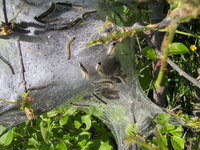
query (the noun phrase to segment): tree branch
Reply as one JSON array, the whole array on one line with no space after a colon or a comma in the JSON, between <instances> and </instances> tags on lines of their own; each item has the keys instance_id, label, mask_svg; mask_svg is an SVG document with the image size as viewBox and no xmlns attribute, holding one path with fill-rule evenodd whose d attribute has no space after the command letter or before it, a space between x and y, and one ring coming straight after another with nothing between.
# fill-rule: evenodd
<instances>
[{"instance_id":1,"label":"tree branch","mask_svg":"<svg viewBox=\"0 0 200 150\"><path fill-rule=\"evenodd\" d=\"M192 77L183 70L169 58L168 57L167 62L168 64L182 76L184 77L191 82L196 86L200 88L200 82L196 79ZM156 50L156 52L160 57L160 51L158 50Z\"/></svg>"},{"instance_id":2,"label":"tree branch","mask_svg":"<svg viewBox=\"0 0 200 150\"><path fill-rule=\"evenodd\" d=\"M191 82L196 86L199 88L200 88L200 82L194 78L189 75L184 71L176 64L170 59L168 58L167 60L168 64L182 76L184 77Z\"/></svg>"}]
</instances>

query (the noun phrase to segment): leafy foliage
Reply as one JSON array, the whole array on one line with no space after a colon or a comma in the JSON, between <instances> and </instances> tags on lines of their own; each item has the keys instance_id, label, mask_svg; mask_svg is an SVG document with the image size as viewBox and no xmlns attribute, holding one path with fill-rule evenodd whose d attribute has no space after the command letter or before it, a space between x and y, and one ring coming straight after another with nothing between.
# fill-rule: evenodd
<instances>
[{"instance_id":1,"label":"leafy foliage","mask_svg":"<svg viewBox=\"0 0 200 150\"><path fill-rule=\"evenodd\" d=\"M29 126L29 122L24 123L6 133L5 135L0 138L0 149L10 150L13 149L22 149L26 146L26 149L53 149L51 150L58 149L102 149L111 150L117 147L113 139L113 135L109 132L105 125L99 122L99 120L86 113L80 112L77 111L76 107L71 106L71 108L67 108L64 110L53 110L45 114L34 120L33 128ZM5 128L1 126L1 132ZM108 142L112 140L114 142Z\"/></svg>"}]
</instances>

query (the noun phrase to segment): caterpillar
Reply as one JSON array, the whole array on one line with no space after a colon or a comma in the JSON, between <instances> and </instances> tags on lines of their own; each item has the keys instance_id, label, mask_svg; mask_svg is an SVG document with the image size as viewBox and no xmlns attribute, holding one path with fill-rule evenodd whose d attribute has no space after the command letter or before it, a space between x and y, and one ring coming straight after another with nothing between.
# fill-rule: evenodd
<instances>
[{"instance_id":1,"label":"caterpillar","mask_svg":"<svg viewBox=\"0 0 200 150\"><path fill-rule=\"evenodd\" d=\"M85 67L84 67L82 63L78 64L80 65L80 69L82 72L84 76L85 79L86 77L86 80L89 76L89 74Z\"/></svg>"},{"instance_id":2,"label":"caterpillar","mask_svg":"<svg viewBox=\"0 0 200 150\"><path fill-rule=\"evenodd\" d=\"M85 104L79 104L70 102L72 103L69 104L76 106L82 106L89 107L91 105Z\"/></svg>"},{"instance_id":3,"label":"caterpillar","mask_svg":"<svg viewBox=\"0 0 200 150\"><path fill-rule=\"evenodd\" d=\"M114 88L116 85L113 81L107 80L103 80L101 81L93 82L94 85L99 86L105 86L110 88Z\"/></svg>"},{"instance_id":4,"label":"caterpillar","mask_svg":"<svg viewBox=\"0 0 200 150\"><path fill-rule=\"evenodd\" d=\"M74 41L76 38L75 36L74 38L73 38L70 40L69 41L67 44L67 58L68 60L71 59L71 45Z\"/></svg>"},{"instance_id":5,"label":"caterpillar","mask_svg":"<svg viewBox=\"0 0 200 150\"><path fill-rule=\"evenodd\" d=\"M51 2L50 5L49 9L48 9L40 15L37 17L35 18L40 19L41 19L46 17L52 13L55 9L56 8L56 4L53 2Z\"/></svg>"},{"instance_id":6,"label":"caterpillar","mask_svg":"<svg viewBox=\"0 0 200 150\"><path fill-rule=\"evenodd\" d=\"M96 70L99 75L104 76L105 75L102 64L100 63L102 62L98 62L98 64L96 66Z\"/></svg>"},{"instance_id":7,"label":"caterpillar","mask_svg":"<svg viewBox=\"0 0 200 150\"><path fill-rule=\"evenodd\" d=\"M95 98L105 104L107 104L107 102L106 102L100 98L100 97L93 93L91 96L95 97Z\"/></svg>"}]
</instances>

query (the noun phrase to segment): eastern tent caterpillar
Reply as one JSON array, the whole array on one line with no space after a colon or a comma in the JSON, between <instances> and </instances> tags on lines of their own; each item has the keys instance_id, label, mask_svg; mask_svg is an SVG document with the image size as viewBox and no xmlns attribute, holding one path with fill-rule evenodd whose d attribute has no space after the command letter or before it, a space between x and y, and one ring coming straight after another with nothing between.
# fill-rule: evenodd
<instances>
[{"instance_id":1,"label":"eastern tent caterpillar","mask_svg":"<svg viewBox=\"0 0 200 150\"><path fill-rule=\"evenodd\" d=\"M109 43L108 48L108 52L107 52L109 56L112 56L114 53L116 49L116 41L111 41L113 42Z\"/></svg>"},{"instance_id":2,"label":"eastern tent caterpillar","mask_svg":"<svg viewBox=\"0 0 200 150\"><path fill-rule=\"evenodd\" d=\"M107 104L107 102L106 102L99 97L97 95L93 93L92 96L96 98L98 100L105 104Z\"/></svg>"},{"instance_id":3,"label":"eastern tent caterpillar","mask_svg":"<svg viewBox=\"0 0 200 150\"><path fill-rule=\"evenodd\" d=\"M36 17L34 17L35 20L39 22L44 24L54 22L58 20L57 18L53 19L40 19Z\"/></svg>"},{"instance_id":4,"label":"eastern tent caterpillar","mask_svg":"<svg viewBox=\"0 0 200 150\"><path fill-rule=\"evenodd\" d=\"M92 10L87 11L82 14L82 18L85 18L85 15L92 13L96 13L98 11L96 9L92 9Z\"/></svg>"},{"instance_id":5,"label":"eastern tent caterpillar","mask_svg":"<svg viewBox=\"0 0 200 150\"><path fill-rule=\"evenodd\" d=\"M94 85L101 86L105 86L110 88L114 88L116 85L113 81L107 80L103 80L101 81L93 82Z\"/></svg>"},{"instance_id":6,"label":"eastern tent caterpillar","mask_svg":"<svg viewBox=\"0 0 200 150\"><path fill-rule=\"evenodd\" d=\"M75 36L74 38L73 38L70 40L69 41L67 44L67 58L68 60L71 59L71 45L74 41L76 38Z\"/></svg>"},{"instance_id":7,"label":"eastern tent caterpillar","mask_svg":"<svg viewBox=\"0 0 200 150\"><path fill-rule=\"evenodd\" d=\"M56 5L60 5L74 7L83 7L83 5L79 4L75 4L64 2L57 2Z\"/></svg>"},{"instance_id":8,"label":"eastern tent caterpillar","mask_svg":"<svg viewBox=\"0 0 200 150\"><path fill-rule=\"evenodd\" d=\"M70 102L72 103L69 104L76 106L80 106L89 107L91 105L85 104L79 104Z\"/></svg>"},{"instance_id":9,"label":"eastern tent caterpillar","mask_svg":"<svg viewBox=\"0 0 200 150\"><path fill-rule=\"evenodd\" d=\"M80 68L84 76L85 79L86 77L86 80L89 76L89 74L85 67L84 67L82 63L78 64L80 65Z\"/></svg>"},{"instance_id":10,"label":"eastern tent caterpillar","mask_svg":"<svg viewBox=\"0 0 200 150\"><path fill-rule=\"evenodd\" d=\"M50 31L54 31L65 30L71 28L77 24L83 19L79 17L78 16L75 20L69 23L60 25L60 26L53 27L49 28Z\"/></svg>"},{"instance_id":11,"label":"eastern tent caterpillar","mask_svg":"<svg viewBox=\"0 0 200 150\"><path fill-rule=\"evenodd\" d=\"M118 94L119 92L120 91L109 89L110 88L105 88L103 89L102 89L101 93L103 97L107 98L108 99L119 99L120 98Z\"/></svg>"},{"instance_id":12,"label":"eastern tent caterpillar","mask_svg":"<svg viewBox=\"0 0 200 150\"><path fill-rule=\"evenodd\" d=\"M52 84L46 84L48 85L36 86L28 88L28 92L29 91L42 90L43 89L51 85Z\"/></svg>"},{"instance_id":13,"label":"eastern tent caterpillar","mask_svg":"<svg viewBox=\"0 0 200 150\"><path fill-rule=\"evenodd\" d=\"M102 76L104 76L105 75L102 64L100 63L102 62L98 62L98 64L96 66L97 73Z\"/></svg>"},{"instance_id":14,"label":"eastern tent caterpillar","mask_svg":"<svg viewBox=\"0 0 200 150\"><path fill-rule=\"evenodd\" d=\"M46 17L52 13L55 9L55 5L56 6L54 2L51 2L50 5L49 9L47 9L47 10L37 17L37 19L41 19Z\"/></svg>"},{"instance_id":15,"label":"eastern tent caterpillar","mask_svg":"<svg viewBox=\"0 0 200 150\"><path fill-rule=\"evenodd\" d=\"M116 75L117 76L113 76L114 78L118 78L124 85L126 85L126 81L124 77Z\"/></svg>"}]
</instances>

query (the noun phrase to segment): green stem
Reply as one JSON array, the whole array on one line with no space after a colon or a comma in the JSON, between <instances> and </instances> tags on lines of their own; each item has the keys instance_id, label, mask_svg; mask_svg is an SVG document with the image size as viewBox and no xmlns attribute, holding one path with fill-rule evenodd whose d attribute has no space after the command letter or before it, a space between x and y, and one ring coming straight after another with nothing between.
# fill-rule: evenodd
<instances>
[{"instance_id":1,"label":"green stem","mask_svg":"<svg viewBox=\"0 0 200 150\"><path fill-rule=\"evenodd\" d=\"M0 102L3 102L9 104L18 104L22 103L22 100L17 100L19 101L13 102L7 101L0 99Z\"/></svg>"},{"instance_id":2,"label":"green stem","mask_svg":"<svg viewBox=\"0 0 200 150\"><path fill-rule=\"evenodd\" d=\"M123 32L119 32L114 35L109 36L104 38L101 38L96 40L90 41L90 42L86 44L86 46L90 46L94 44L101 43L105 43L109 41L117 39L121 37L131 36L132 35L137 32L142 32L146 30L150 30L153 28L147 27L143 27L145 28L141 28L139 29L133 28L127 31Z\"/></svg>"},{"instance_id":3,"label":"green stem","mask_svg":"<svg viewBox=\"0 0 200 150\"><path fill-rule=\"evenodd\" d=\"M155 82L155 86L156 88L160 88L161 83L163 79L166 66L166 64L168 56L169 49L174 37L174 35L176 31L177 27L177 23L175 23L169 26L169 30L167 34L166 32L166 34L163 40L161 50L162 51L161 56L161 61L160 59L161 63L160 70L158 74L157 80ZM169 35L167 35L168 33Z\"/></svg>"},{"instance_id":4,"label":"green stem","mask_svg":"<svg viewBox=\"0 0 200 150\"><path fill-rule=\"evenodd\" d=\"M198 35L192 34L190 33L177 30L176 29L175 33L184 35L193 37L198 38L200 38L200 36ZM163 32L167 32L167 30L165 29L161 29L157 31Z\"/></svg>"}]
</instances>

